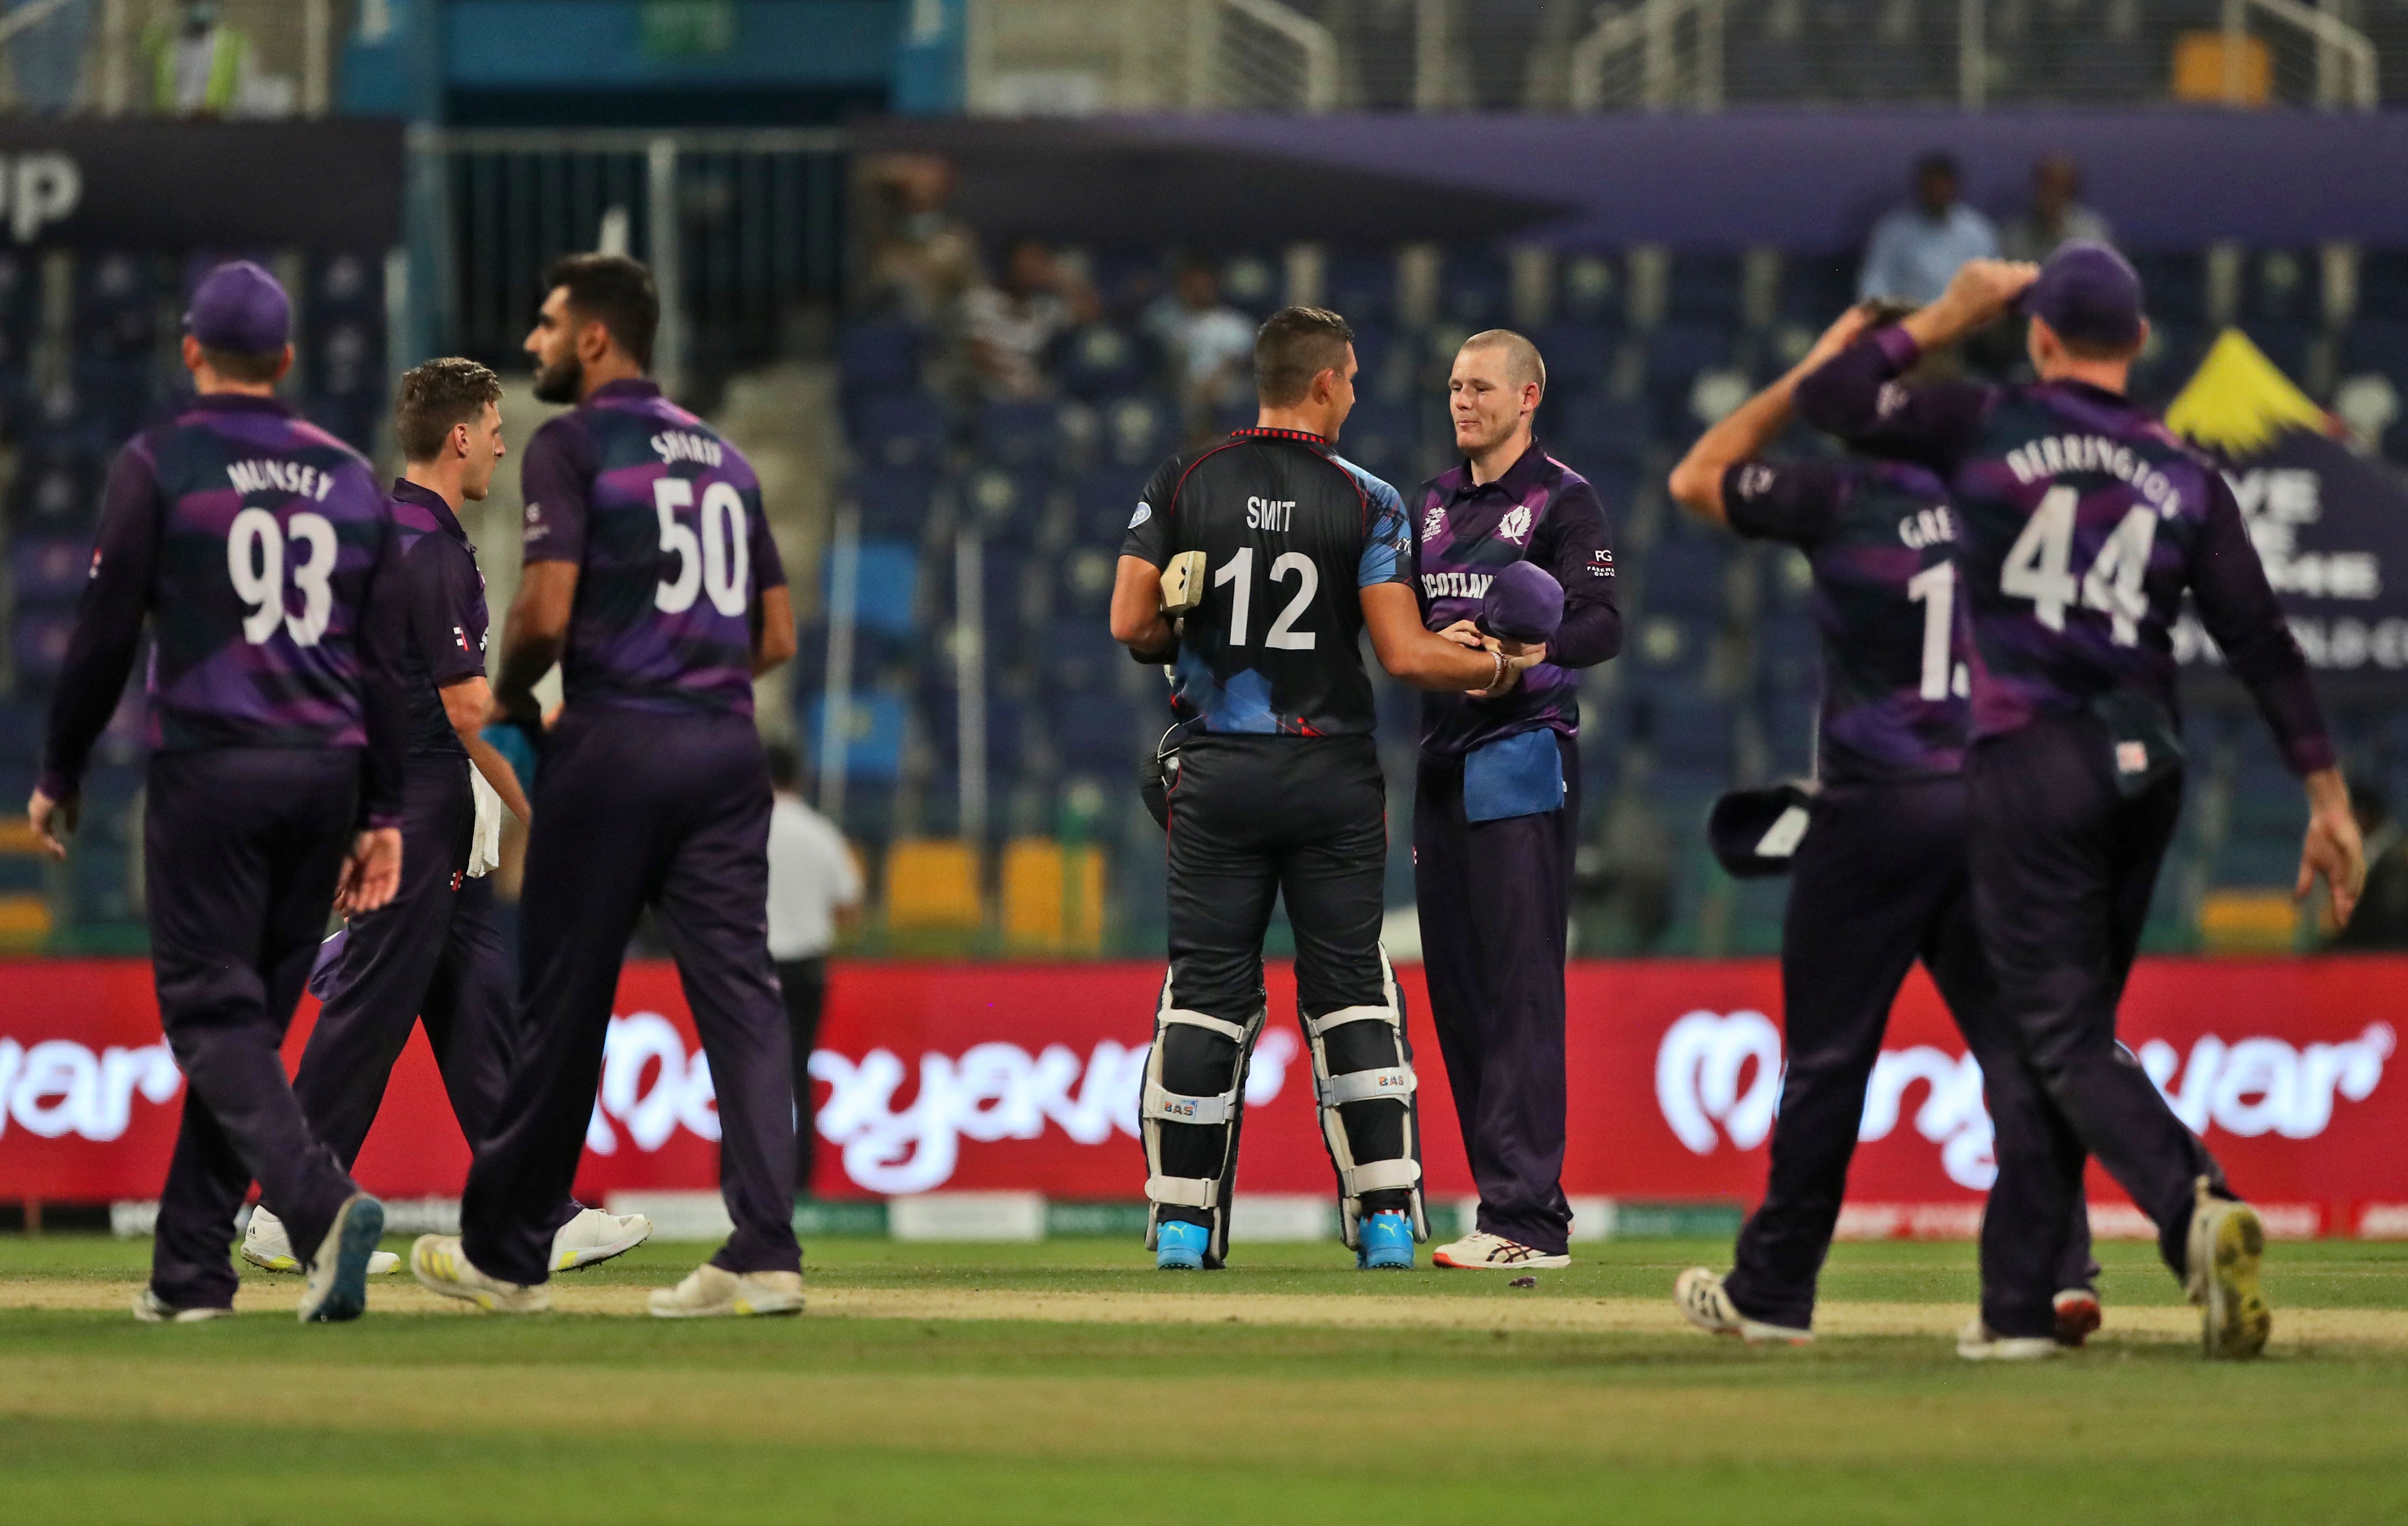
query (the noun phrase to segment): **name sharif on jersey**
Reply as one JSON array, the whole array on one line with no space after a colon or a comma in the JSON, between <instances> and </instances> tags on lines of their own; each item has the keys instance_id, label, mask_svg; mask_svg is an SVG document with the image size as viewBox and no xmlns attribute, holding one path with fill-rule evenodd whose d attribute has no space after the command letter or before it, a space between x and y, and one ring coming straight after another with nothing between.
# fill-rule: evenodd
<instances>
[{"instance_id":1,"label":"name sharif on jersey","mask_svg":"<svg viewBox=\"0 0 2408 1526\"><path fill-rule=\"evenodd\" d=\"M711 468L723 466L725 447L720 442L699 435L680 431L666 431L651 438L649 444L665 464L672 464L680 460L693 461Z\"/></svg>"},{"instance_id":2,"label":"name sharif on jersey","mask_svg":"<svg viewBox=\"0 0 2408 1526\"><path fill-rule=\"evenodd\" d=\"M2182 495L2156 467L2122 441L2092 435L2071 435L2038 439L2009 453L2004 460L2021 483L2027 484L2056 476L2085 472L2107 474L2134 486L2163 518L2172 518L2182 511Z\"/></svg>"},{"instance_id":3,"label":"name sharif on jersey","mask_svg":"<svg viewBox=\"0 0 2408 1526\"><path fill-rule=\"evenodd\" d=\"M237 492L245 497L257 493L277 493L323 502L334 485L334 478L313 467L275 459L259 459L229 463L226 468L230 481Z\"/></svg>"}]
</instances>

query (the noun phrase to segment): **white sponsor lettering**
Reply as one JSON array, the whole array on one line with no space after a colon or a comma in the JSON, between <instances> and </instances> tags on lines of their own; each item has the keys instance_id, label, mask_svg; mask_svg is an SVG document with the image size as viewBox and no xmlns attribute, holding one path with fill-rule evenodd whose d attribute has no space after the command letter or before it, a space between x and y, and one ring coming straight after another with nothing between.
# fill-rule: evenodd
<instances>
[{"instance_id":1,"label":"white sponsor lettering","mask_svg":"<svg viewBox=\"0 0 2408 1526\"><path fill-rule=\"evenodd\" d=\"M137 1092L158 1106L175 1100L183 1080L165 1043L133 1048L111 1046L96 1054L81 1043L59 1039L41 1041L28 1047L13 1038L0 1038L0 1134L11 1122L40 1138L59 1138L68 1134L103 1144L122 1137L129 1124L133 1096Z\"/></svg>"},{"instance_id":2,"label":"white sponsor lettering","mask_svg":"<svg viewBox=\"0 0 2408 1526\"><path fill-rule=\"evenodd\" d=\"M2337 1100L2361 1103L2373 1094L2397 1041L2393 1029L2376 1022L2353 1040L2299 1046L2267 1036L2229 1043L2212 1035L2196 1040L2186 1058L2162 1039L2143 1044L2136 1058L2185 1124L2204 1136L2215 1129L2248 1139L2272 1132L2295 1141L2318 1137L2329 1125ZM1765 1143L1775 1116L1783 1076L1782 1036L1762 1013L1695 1011L1673 1022L1659 1044L1656 1080L1660 1112L1675 1136L1695 1154L1711 1155L1724 1138L1744 1151ZM1972 1056L1919 1045L1880 1053L1870 1081L1858 1138L1869 1143L1888 1137L1905 1117L1907 1094L1917 1083L1928 1088L1911 1117L1916 1134L1941 1147L1942 1164L1952 1182L1984 1191L1995 1182L1994 1130L1984 1101L1982 1070Z\"/></svg>"},{"instance_id":3,"label":"white sponsor lettering","mask_svg":"<svg viewBox=\"0 0 2408 1526\"><path fill-rule=\"evenodd\" d=\"M2279 593L2315 598L2360 601L2380 597L2383 586L2379 555L2370 551L2301 552L2297 546L2298 528L2322 520L2320 474L2302 468L2262 468L2226 477L2243 514L2272 587Z\"/></svg>"},{"instance_id":4,"label":"white sponsor lettering","mask_svg":"<svg viewBox=\"0 0 2408 1526\"><path fill-rule=\"evenodd\" d=\"M831 1087L815 1116L819 1134L840 1148L846 1175L873 1193L900 1194L930 1190L952 1179L963 1137L980 1143L1039 1138L1050 1124L1080 1144L1103 1145L1116 1133L1137 1138L1139 1098L1149 1050L1105 1040L1084 1057L1059 1044L1034 1053L1009 1042L980 1043L957 1057L924 1051L910 1103L896 1104L910 1072L901 1056L875 1047L855 1059L834 1050L814 1051L809 1075ZM606 1041L603 1077L586 1136L587 1148L607 1155L619 1149L621 1129L637 1149L648 1153L663 1148L681 1127L713 1142L721 1136L708 1062L698 1048L689 1054L679 1029L656 1013L613 1017ZM1276 1099L1302 1047L1292 1032L1273 1029L1259 1039L1246 1077L1245 1099L1251 1106Z\"/></svg>"}]
</instances>

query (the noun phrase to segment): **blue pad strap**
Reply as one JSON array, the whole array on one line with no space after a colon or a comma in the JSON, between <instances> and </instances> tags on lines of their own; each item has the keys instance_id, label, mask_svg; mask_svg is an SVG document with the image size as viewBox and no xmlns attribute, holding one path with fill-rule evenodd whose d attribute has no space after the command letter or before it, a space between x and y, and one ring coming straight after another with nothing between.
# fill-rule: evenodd
<instances>
[{"instance_id":1,"label":"blue pad strap","mask_svg":"<svg viewBox=\"0 0 2408 1526\"><path fill-rule=\"evenodd\" d=\"M1567 798L1561 754L1555 731L1543 727L1498 740L1472 750L1464 760L1464 802L1468 822L1478 823L1556 811Z\"/></svg>"}]
</instances>

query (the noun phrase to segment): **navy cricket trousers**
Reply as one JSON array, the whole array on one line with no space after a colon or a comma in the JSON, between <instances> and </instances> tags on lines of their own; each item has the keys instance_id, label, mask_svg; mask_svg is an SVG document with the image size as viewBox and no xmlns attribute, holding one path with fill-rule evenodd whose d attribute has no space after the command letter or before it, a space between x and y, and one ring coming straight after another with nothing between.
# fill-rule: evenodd
<instances>
[{"instance_id":1,"label":"navy cricket trousers","mask_svg":"<svg viewBox=\"0 0 2408 1526\"><path fill-rule=\"evenodd\" d=\"M2179 817L2182 789L2178 773L2128 800L2111 772L2111 741L2103 724L2086 713L2039 718L2016 731L1978 741L1968 766L1971 861L1975 900L2000 987L2000 1007L2067 1133L2069 1159L2059 1161L2058 1193L2078 1190L2078 1149L2093 1155L2157 1226L2162 1258L2179 1277L2186 1272L2188 1226L2199 1176L2222 1192L2223 1173L2203 1144L2172 1111L2133 1055L2116 1039L2116 1010L2137 950L2159 868Z\"/></svg>"},{"instance_id":2,"label":"navy cricket trousers","mask_svg":"<svg viewBox=\"0 0 2408 1526\"><path fill-rule=\"evenodd\" d=\"M1811 1327L1818 1277L1836 1226L1870 1079L1898 990L1918 958L1927 966L1982 1070L1999 1173L1982 1227L1983 1316L2000 1335L2045 1336L2054 1331L2053 1293L2060 1288L2088 1286L2094 1275L2078 1149L2058 1127L2000 1012L1967 872L1965 785L1959 776L1889 783L1831 783L1820 791L1793 868L1783 941L1785 1069L1765 1199L1742 1229L1727 1293L1747 1317L1794 1329ZM2058 1177L2070 1148L2072 1189L2069 1202Z\"/></svg>"},{"instance_id":3,"label":"navy cricket trousers","mask_svg":"<svg viewBox=\"0 0 2408 1526\"><path fill-rule=\"evenodd\" d=\"M235 1217L253 1179L305 1262L313 1257L343 1201L356 1189L340 1159L314 1131L287 1078L280 1049L328 919L341 865L353 837L360 758L357 749L226 748L154 754L149 764L145 835L145 876L156 988L165 1033L188 1087L157 1219L151 1287L160 1298L179 1307L230 1307L238 1282L229 1258Z\"/></svg>"},{"instance_id":4,"label":"navy cricket trousers","mask_svg":"<svg viewBox=\"0 0 2408 1526\"><path fill-rule=\"evenodd\" d=\"M295 1073L294 1087L318 1133L347 1165L355 1159L379 1110L393 1067L422 1017L454 1113L472 1149L492 1131L509 1063L509 965L495 925L491 880L466 876L475 816L467 760L455 756L411 756L406 771L403 878L394 900L380 910L352 919L331 975L332 985Z\"/></svg>"},{"instance_id":5,"label":"navy cricket trousers","mask_svg":"<svg viewBox=\"0 0 2408 1526\"><path fill-rule=\"evenodd\" d=\"M669 715L572 706L550 731L542 754L523 894L516 1056L494 1134L477 1149L462 1207L465 1251L487 1274L524 1285L545 1282L558 1207L568 1197L591 1117L624 950L647 905L669 942L717 1090L723 1191L736 1231L712 1260L729 1272L799 1271L800 1252L792 1228L796 1156L789 1030L767 943L767 842L771 799L765 755L750 716L702 713Z\"/></svg>"},{"instance_id":6,"label":"navy cricket trousers","mask_svg":"<svg viewBox=\"0 0 2408 1526\"><path fill-rule=\"evenodd\" d=\"M1556 811L1472 824L1464 813L1462 757L1421 756L1412 824L1416 896L1433 1022L1479 1199L1478 1228L1553 1255L1567 1251L1571 1216L1560 1181L1566 1146L1565 988L1569 900L1581 799L1577 743L1558 734L1568 795Z\"/></svg>"}]
</instances>

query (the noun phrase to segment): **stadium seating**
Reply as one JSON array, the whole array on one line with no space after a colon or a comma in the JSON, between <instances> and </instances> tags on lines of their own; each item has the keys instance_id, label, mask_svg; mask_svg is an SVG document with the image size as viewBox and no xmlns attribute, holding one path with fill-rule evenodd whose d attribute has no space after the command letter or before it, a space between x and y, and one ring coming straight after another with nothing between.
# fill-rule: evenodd
<instances>
[{"instance_id":1,"label":"stadium seating","mask_svg":"<svg viewBox=\"0 0 2408 1526\"><path fill-rule=\"evenodd\" d=\"M872 840L954 830L959 702L948 647L924 638L953 609L951 535L983 538L989 795L993 810L1041 827L1072 780L1100 781L1106 808L1096 823L1111 947L1146 947L1146 930L1124 924L1145 898L1125 893L1159 875L1160 836L1119 781L1168 718L1156 675L1128 663L1102 633L1112 566L1131 514L1154 468L1182 441L1182 411L1163 356L1128 327L1134 294L1168 289L1168 254L1109 249L1087 256L1115 321L1071 332L1051 352L1055 399L966 405L921 384L940 341L891 322L849 325L837 345L853 464L845 484L863 524L863 635L858 643L847 828ZM1596 482L1615 522L1628 650L1585 684L1584 841L1596 841L1615 811L1670 835L1670 924L1631 946L1703 952L1764 950L1776 943L1782 886L1728 883L1696 846L1694 826L1713 794L1736 782L1809 773L1819 661L1801 558L1708 534L1665 506L1660 475L1708 418L1794 357L1854 295L1853 252L1751 255L1588 252L1558 257L1535 332L1551 371L1540 432L1551 451ZM2290 375L2321 397L2346 376L2382 375L2408 393L2408 252L2366 251L2348 313L2329 303L2321 251L2139 253L2157 331L2135 389L2160 403L2181 385L2223 324L2243 326ZM1515 322L1513 267L1499 250L1465 244L1440 251L1430 327L1415 327L1404 267L1392 252L1331 250L1320 297L1354 321L1362 376L1340 451L1405 491L1454 457L1440 388L1455 345L1473 327ZM2193 770L2212 798L2170 857L2152 946L2196 947L2204 893L2285 880L2296 859L2297 786L2220 717ZM1030 838L1001 851L1000 921L1010 942L1049 948L1061 871ZM1287 272L1276 252L1253 252L1224 264L1226 299L1253 315L1278 304ZM2408 791L2408 727L2353 732L2349 760ZM808 630L795 682L810 725L819 724L824 635ZM1399 740L1416 724L1416 698L1379 679L1383 721ZM67 449L43 458L63 501L90 492ZM1408 799L1411 747L1390 746L1392 788ZM1208 429L1252 422L1241 400L1199 422ZM20 648L44 639L39 623L18 633ZM1802 433L1784 448L1825 448Z\"/></svg>"}]
</instances>

